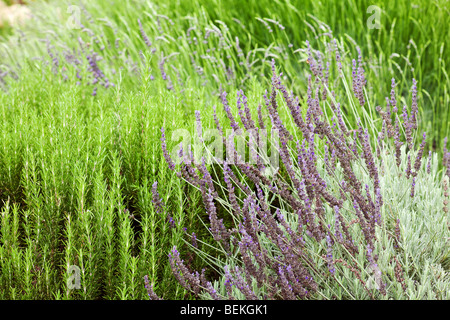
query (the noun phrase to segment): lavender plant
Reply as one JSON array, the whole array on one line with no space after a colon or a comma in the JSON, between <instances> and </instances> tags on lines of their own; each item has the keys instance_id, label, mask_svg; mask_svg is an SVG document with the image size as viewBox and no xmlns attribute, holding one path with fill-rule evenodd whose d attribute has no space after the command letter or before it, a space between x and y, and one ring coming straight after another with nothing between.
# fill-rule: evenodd
<instances>
[{"instance_id":1,"label":"lavender plant","mask_svg":"<svg viewBox=\"0 0 450 320\"><path fill-rule=\"evenodd\" d=\"M234 162L227 159L210 166L216 177L219 170L223 180L213 181L203 162L194 158L193 153L180 149L181 164L176 168L167 150L163 134L162 145L166 160L179 177L196 187L201 193L210 224L208 230L216 242L217 256L212 257L195 247L191 248L222 275L213 282L206 280L204 274L189 270L175 246L169 255L173 271L178 281L197 296L208 299L332 299L444 298L448 293L433 289L431 283L448 288L448 276L443 278L429 271L430 267L439 269L449 261L447 214L433 203L442 203L442 190L436 186L437 162L431 160L429 170L421 162L426 136L417 151L401 142L401 129L406 128L408 142L414 123L405 116L402 126L398 115L394 88L387 103L394 106L393 113L380 113L390 130L387 136L381 131L377 142L371 140L367 129L376 130L374 126L365 129L359 119L357 127L351 130L342 115L332 89L323 77L321 63L310 54L310 74L307 98L302 101L287 91L272 61L273 78L270 93L263 94L270 126L279 132L281 144L277 150L282 162L275 175L268 177L263 170L268 163L245 161L238 155L234 143L230 144ZM234 132L255 130L255 122L241 109L243 93L238 91L237 106L239 119L234 117L224 91L221 96L223 106ZM370 102L370 98L364 98L364 70L360 64L354 75L353 93L361 106ZM347 92L345 69L337 57L336 72ZM201 138L202 131L200 117L197 113L198 133ZM409 239L401 238L401 229L408 229ZM433 222L424 226L414 219ZM218 130L224 133L224 128L216 121ZM415 103L411 114L417 119ZM404 160L415 159L413 166ZM395 116L395 128L391 125ZM251 147L249 138L246 146ZM290 118L283 118L289 112Z\"/></svg>"}]
</instances>

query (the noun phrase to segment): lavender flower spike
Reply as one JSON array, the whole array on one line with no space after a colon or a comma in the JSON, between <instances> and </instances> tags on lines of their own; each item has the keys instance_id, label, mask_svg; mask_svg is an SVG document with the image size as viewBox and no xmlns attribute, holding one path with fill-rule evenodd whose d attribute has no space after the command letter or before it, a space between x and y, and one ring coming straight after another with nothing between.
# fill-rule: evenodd
<instances>
[{"instance_id":1,"label":"lavender flower spike","mask_svg":"<svg viewBox=\"0 0 450 320\"><path fill-rule=\"evenodd\" d=\"M330 273L335 274L335 269L333 260L332 249L332 243L331 239L329 235L326 236L327 244L327 260L328 266Z\"/></svg>"},{"instance_id":2,"label":"lavender flower spike","mask_svg":"<svg viewBox=\"0 0 450 320\"><path fill-rule=\"evenodd\" d=\"M158 296L157 296L153 289L153 287L154 286L150 285L149 280L147 275L144 276L144 281L145 287L146 289L150 300L163 300Z\"/></svg>"},{"instance_id":3,"label":"lavender flower spike","mask_svg":"<svg viewBox=\"0 0 450 320\"><path fill-rule=\"evenodd\" d=\"M426 134L424 131L423 136L423 140L420 146L420 148L415 161L414 165L415 175L419 171L421 163L421 161L425 145L426 139Z\"/></svg>"},{"instance_id":4,"label":"lavender flower spike","mask_svg":"<svg viewBox=\"0 0 450 320\"><path fill-rule=\"evenodd\" d=\"M431 164L432 152L430 149L429 154L427 168L427 173L430 174L431 170Z\"/></svg>"},{"instance_id":5,"label":"lavender flower spike","mask_svg":"<svg viewBox=\"0 0 450 320\"><path fill-rule=\"evenodd\" d=\"M144 41L147 46L147 47L151 47L152 46L152 42L149 39L147 35L144 30L142 25L140 19L138 19L138 22L141 35Z\"/></svg>"},{"instance_id":6,"label":"lavender flower spike","mask_svg":"<svg viewBox=\"0 0 450 320\"><path fill-rule=\"evenodd\" d=\"M165 134L165 130L163 126L161 129L162 136L161 137L161 143L164 157L169 166L170 169L173 170L175 169L175 165L170 156L168 152L166 143Z\"/></svg>"},{"instance_id":7,"label":"lavender flower spike","mask_svg":"<svg viewBox=\"0 0 450 320\"><path fill-rule=\"evenodd\" d=\"M416 118L418 113L417 94L417 82L414 78L413 80L412 93L412 97L411 116L411 123L414 129L417 129L417 118Z\"/></svg>"}]
</instances>

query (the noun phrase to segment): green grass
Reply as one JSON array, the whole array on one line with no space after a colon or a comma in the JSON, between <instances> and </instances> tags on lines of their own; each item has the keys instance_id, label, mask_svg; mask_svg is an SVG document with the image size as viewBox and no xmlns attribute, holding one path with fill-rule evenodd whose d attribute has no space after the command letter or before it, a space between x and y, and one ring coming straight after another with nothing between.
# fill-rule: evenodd
<instances>
[{"instance_id":1,"label":"green grass","mask_svg":"<svg viewBox=\"0 0 450 320\"><path fill-rule=\"evenodd\" d=\"M450 121L449 117L450 89L449 69L450 61L450 48L446 42L450 35L450 26L447 22L450 12L449 1L366 1L359 0L317 2L300 0L284 1L246 1L244 11L241 1L199 0L199 6L205 11L205 15L212 21L225 23L233 34L239 35L240 41L251 48L266 48L272 45L280 49L273 53L278 57L277 62L298 90L305 90L305 82L297 80L302 68L297 62L303 58L294 50L303 46L304 40L308 40L314 45L330 33L347 43L359 45L365 58L367 77L372 86L370 95L373 105L383 104L386 93L390 91L390 81L393 76L399 84L397 91L401 96L406 96L411 87L412 78L418 79L418 88L421 104L421 131L426 130L432 139L432 149L439 152L442 148L443 138L449 135ZM197 6L192 6L190 1L171 1L167 13L171 17L175 16L196 15L198 11ZM367 21L374 12L367 9L373 5L381 9L380 28L368 29ZM357 59L355 48L346 53ZM281 23L286 29L280 29L273 21ZM400 103L410 106L410 101L406 100ZM271 28L272 32L268 31L266 24ZM292 50L287 44L293 44Z\"/></svg>"}]
</instances>

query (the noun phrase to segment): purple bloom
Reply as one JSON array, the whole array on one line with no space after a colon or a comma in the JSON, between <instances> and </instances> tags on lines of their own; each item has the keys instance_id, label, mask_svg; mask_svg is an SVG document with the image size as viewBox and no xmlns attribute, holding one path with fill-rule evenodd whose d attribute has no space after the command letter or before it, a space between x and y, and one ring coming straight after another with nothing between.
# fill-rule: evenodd
<instances>
[{"instance_id":1,"label":"purple bloom","mask_svg":"<svg viewBox=\"0 0 450 320\"><path fill-rule=\"evenodd\" d=\"M248 299L258 298L253 289L254 283L259 288L267 284L268 292L264 298L285 299L300 299L317 290L318 286L310 275L311 269L321 273L320 266L305 248L307 241L326 242L325 271L331 272L331 281L336 273L335 264L339 262L349 267L347 254L333 257L333 253L349 252L353 256L364 254L358 247L362 243L367 246L366 258L381 281L381 272L376 263L378 257L371 252L377 245L376 224L381 225L381 214L383 206L382 191L378 175L378 168L369 139L369 133L358 120L358 128L353 133L353 139L345 127L339 103L332 103L331 124L322 109L324 78L324 57L312 51L308 45L312 75L308 80L308 87L305 103L307 110L300 110L299 99L284 86L272 60L272 80L270 93L266 90L263 97L267 112L267 120L263 115L261 106L257 107L259 128L265 128L267 122L280 133L278 150L281 161L279 171L269 177L264 174L265 162L249 163L238 156L235 147L230 150L236 154L237 164L223 163L223 172L218 175L218 181L213 180L216 174L209 173L204 161L200 164L192 162L181 165L180 176L200 190L210 223L209 228L213 239L230 255L236 253L237 267L230 270L227 265L224 269L224 285L227 298L234 299L233 292L239 291ZM247 99L242 90L237 91L237 103L234 110L228 103L225 90L220 89L223 107L233 129L245 131L255 129ZM175 251L170 256L171 265L177 278L184 287L199 291L197 284L214 299L221 298L212 285L205 280L203 274L191 273ZM391 97L386 99L388 110L384 112L377 108L383 119L383 127L378 137L380 145L387 129L389 137L395 136L397 162L400 157L400 125L397 119L393 130L390 112L391 105L396 109L395 93L391 91ZM356 98L363 104L365 80L361 53L358 47L358 62L354 61L353 86ZM334 175L334 170L339 166L345 178L338 191L323 178L320 158L322 145L324 145L324 160L328 176ZM368 181L364 186L355 173L355 163L363 159L373 182L373 196ZM333 232L326 225L327 206L334 210ZM284 120L297 126L299 139L294 139ZM200 113L196 110L197 132L202 132ZM353 202L354 210L347 211L343 205L346 200ZM170 166L172 164L163 141L163 154ZM214 120L218 129L222 130L214 107ZM297 220L295 224L284 212L294 213ZM233 112L238 112L243 126L239 127L238 120L234 117ZM335 41L337 63L341 62ZM218 216L231 213L226 221ZM360 225L351 231L350 226L356 222ZM285 111L290 111L290 118L286 120ZM276 248L276 253L268 252L268 248ZM285 106L279 105L279 99L284 99ZM351 232L356 230L361 233L361 237ZM192 233L191 242L196 241L196 236ZM349 222L351 214L357 216ZM234 223L228 230L225 225ZM222 187L215 191L213 185ZM261 130L256 130L258 139ZM246 143L250 148L250 137ZM292 150L294 141L297 148ZM392 89L396 86L393 80Z\"/></svg>"},{"instance_id":2,"label":"purple bloom","mask_svg":"<svg viewBox=\"0 0 450 320\"><path fill-rule=\"evenodd\" d=\"M359 47L357 47L358 55L358 67L356 67L356 62L353 58L352 63L352 71L353 85L353 89L355 97L359 100L360 105L362 106L365 104L364 91L364 87L366 83L366 81L364 75L364 70L362 66L362 59L361 52Z\"/></svg>"},{"instance_id":3,"label":"purple bloom","mask_svg":"<svg viewBox=\"0 0 450 320\"><path fill-rule=\"evenodd\" d=\"M193 247L198 248L197 239L195 232L193 232L191 236L192 244Z\"/></svg>"},{"instance_id":4,"label":"purple bloom","mask_svg":"<svg viewBox=\"0 0 450 320\"><path fill-rule=\"evenodd\" d=\"M147 35L144 30L142 25L140 19L138 19L138 22L141 35L144 41L147 46L147 47L151 47L152 46L152 42L149 39Z\"/></svg>"},{"instance_id":5,"label":"purple bloom","mask_svg":"<svg viewBox=\"0 0 450 320\"><path fill-rule=\"evenodd\" d=\"M412 91L412 98L411 117L411 124L412 124L414 129L417 129L417 116L418 112L417 93L417 82L414 78L413 80Z\"/></svg>"},{"instance_id":6,"label":"purple bloom","mask_svg":"<svg viewBox=\"0 0 450 320\"><path fill-rule=\"evenodd\" d=\"M231 112L231 111L230 107L226 98L227 94L224 90L221 95L221 100L224 107L224 109L231 123L231 127L236 131L240 130L240 128Z\"/></svg>"},{"instance_id":7,"label":"purple bloom","mask_svg":"<svg viewBox=\"0 0 450 320\"><path fill-rule=\"evenodd\" d=\"M164 68L165 61L166 61L165 57L162 57L162 58L158 64L162 77L163 80L167 80L167 75Z\"/></svg>"},{"instance_id":8,"label":"purple bloom","mask_svg":"<svg viewBox=\"0 0 450 320\"><path fill-rule=\"evenodd\" d=\"M398 119L396 116L395 123L395 132L394 141L396 150L395 154L396 156L396 161L397 167L399 167L401 162L401 149L400 149L403 144L404 143L400 141L400 131Z\"/></svg>"},{"instance_id":9,"label":"purple bloom","mask_svg":"<svg viewBox=\"0 0 450 320\"><path fill-rule=\"evenodd\" d=\"M163 126L161 129L162 136L161 137L161 143L164 157L169 166L170 169L173 170L175 169L175 165L171 158L170 158L167 148L165 136L165 130Z\"/></svg>"},{"instance_id":10,"label":"purple bloom","mask_svg":"<svg viewBox=\"0 0 450 320\"><path fill-rule=\"evenodd\" d=\"M397 113L398 109L397 108L397 103L395 95L395 89L396 83L395 85L395 80L396 79L392 78L391 85L391 92L390 103L393 108L393 112L396 113Z\"/></svg>"},{"instance_id":11,"label":"purple bloom","mask_svg":"<svg viewBox=\"0 0 450 320\"><path fill-rule=\"evenodd\" d=\"M328 268L331 274L335 275L335 270L333 258L332 251L332 241L329 235L326 236L327 246L327 258Z\"/></svg>"},{"instance_id":12,"label":"purple bloom","mask_svg":"<svg viewBox=\"0 0 450 320\"><path fill-rule=\"evenodd\" d=\"M153 289L153 287L149 282L148 275L145 275L144 277L144 281L145 287L146 289L150 300L163 300L158 296L157 296Z\"/></svg>"},{"instance_id":13,"label":"purple bloom","mask_svg":"<svg viewBox=\"0 0 450 320\"><path fill-rule=\"evenodd\" d=\"M197 125L197 134L200 140L201 142L202 140L202 124L201 120L200 111L196 110L195 109L195 114Z\"/></svg>"},{"instance_id":14,"label":"purple bloom","mask_svg":"<svg viewBox=\"0 0 450 320\"><path fill-rule=\"evenodd\" d=\"M339 76L340 78L340 73L342 70L342 66L341 59L340 55L339 50L336 39L333 39L335 47L335 54L336 60L338 67L339 72Z\"/></svg>"},{"instance_id":15,"label":"purple bloom","mask_svg":"<svg viewBox=\"0 0 450 320\"><path fill-rule=\"evenodd\" d=\"M406 139L409 145L409 149L413 149L413 145L412 134L413 124L408 117L407 107L406 104L403 108L403 115L405 131Z\"/></svg>"},{"instance_id":16,"label":"purple bloom","mask_svg":"<svg viewBox=\"0 0 450 320\"><path fill-rule=\"evenodd\" d=\"M406 171L406 176L409 180L410 175L412 174L411 169L411 161L410 154L408 154L407 166Z\"/></svg>"},{"instance_id":17,"label":"purple bloom","mask_svg":"<svg viewBox=\"0 0 450 320\"><path fill-rule=\"evenodd\" d=\"M335 235L338 240L339 243L343 243L344 239L343 240L343 236L340 230L340 226L339 222L340 218L339 208L338 206L334 206L335 216Z\"/></svg>"},{"instance_id":18,"label":"purple bloom","mask_svg":"<svg viewBox=\"0 0 450 320\"><path fill-rule=\"evenodd\" d=\"M185 265L183 260L181 259L180 254L175 245L171 252L168 256L172 271L175 277L182 286L187 290L192 291L195 295L199 294L201 289L200 285L201 283L200 274L197 272L191 273Z\"/></svg>"},{"instance_id":19,"label":"purple bloom","mask_svg":"<svg viewBox=\"0 0 450 320\"><path fill-rule=\"evenodd\" d=\"M106 89L110 86L114 86L114 84L110 83L108 78L106 78L104 74L100 69L97 62L101 60L99 58L97 54L97 53L94 52L90 55L86 55L86 59L87 59L89 64L88 69L88 71L92 73L93 77L93 81L90 83L93 84L101 83ZM94 88L94 92L93 95L97 94L96 93L96 88Z\"/></svg>"},{"instance_id":20,"label":"purple bloom","mask_svg":"<svg viewBox=\"0 0 450 320\"><path fill-rule=\"evenodd\" d=\"M414 165L415 175L419 171L421 163L421 161L425 145L426 139L426 134L424 131L423 136L423 140L420 146L420 148L415 161Z\"/></svg>"}]
</instances>

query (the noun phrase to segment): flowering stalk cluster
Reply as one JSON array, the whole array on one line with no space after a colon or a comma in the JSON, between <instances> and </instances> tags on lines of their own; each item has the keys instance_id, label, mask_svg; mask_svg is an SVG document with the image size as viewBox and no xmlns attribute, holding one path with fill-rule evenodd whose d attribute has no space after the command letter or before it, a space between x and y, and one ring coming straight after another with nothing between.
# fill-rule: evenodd
<instances>
[{"instance_id":1,"label":"flowering stalk cluster","mask_svg":"<svg viewBox=\"0 0 450 320\"><path fill-rule=\"evenodd\" d=\"M415 188L416 178L420 169L426 142L426 134L424 131L422 140L413 165L411 160L412 151L414 151L413 130L417 128L417 116L418 112L417 101L417 81L413 78L411 115L409 117L407 106L404 106L402 114L403 124L400 123L400 118L397 114L398 109L395 94L395 80L392 78L392 87L390 99L386 97L387 111L382 111L380 105L375 108L380 114L383 120L382 130L378 138L378 145L380 145L382 140L385 140L384 130L386 129L388 138L394 137L395 154L397 167L399 167L401 163L401 148L405 143L401 141L401 125L404 128L406 144L411 152L407 152L407 162L405 174L408 179L412 177L410 197L414 197L415 193ZM431 172L431 150L429 153L426 170L428 174ZM394 107L394 127L392 124L390 105ZM445 142L444 145L444 167L446 164L446 157ZM377 154L380 157L379 151Z\"/></svg>"},{"instance_id":2,"label":"flowering stalk cluster","mask_svg":"<svg viewBox=\"0 0 450 320\"><path fill-rule=\"evenodd\" d=\"M201 275L197 271L192 273L185 264L184 260L181 259L180 254L175 246L169 254L169 261L174 275L178 282L187 290L193 292L197 296L202 289L206 291L215 299L219 300L220 298L216 291L210 282L206 281L205 274L205 270L203 269Z\"/></svg>"},{"instance_id":3,"label":"flowering stalk cluster","mask_svg":"<svg viewBox=\"0 0 450 320\"><path fill-rule=\"evenodd\" d=\"M376 226L382 224L381 214L383 202L378 170L367 133L358 122L358 129L350 136L341 114L339 104L331 104L335 114L332 126L327 122L320 106L322 81L312 81L323 76L320 55L317 61L309 50L312 75L309 79L306 116L303 117L298 98L288 92L272 64L272 87L269 95L266 90L264 100L273 128L278 130L280 139L279 152L282 166L271 180L264 173L265 164L260 162L256 165L244 162L233 148L234 159L240 159L237 163L223 162L224 180L228 197L224 200L219 197L204 161L200 164L195 163L191 152L183 153L184 158L178 170L169 156L163 129L162 144L164 156L172 170L177 170L177 174L200 190L209 217L211 235L230 257L238 254L242 265L231 271L225 267L225 287L229 298L233 298L232 287L236 288L248 299L256 298L253 283L259 288L265 288L268 298L296 299L307 297L318 289L316 277L322 273L305 248L305 236L326 245L328 272L334 274L338 272L334 265L333 252L343 250L353 257L359 254L360 250L366 250L367 257L381 279L382 275L372 254L377 241ZM239 91L237 102L239 121L234 116L225 91L221 95L221 100L232 129L236 132L257 128L243 91ZM331 177L339 162L345 180L339 183L340 191L336 196L318 165L318 140L322 140L326 143L325 158L327 172ZM171 259L174 271L180 282L197 295L200 291L200 275L183 269L178 257L173 252ZM283 121L277 96L280 92L299 134L292 135ZM364 161L373 185L374 196L371 194L369 184L364 187L354 170L354 162ZM359 55L359 65L355 75L354 89L359 93L360 104L364 104L362 89L365 83L361 59ZM218 215L218 203L226 207L235 219L235 227L229 229ZM359 224L363 238L356 238L350 230L345 202L349 203L354 215L352 225ZM197 132L201 139L202 129L200 114L196 112ZM333 211L334 225L325 224L328 210ZM283 209L273 206L269 199L274 197L283 203ZM287 211L296 216L297 225L288 222L286 217ZM259 130L265 126L260 106L258 112ZM238 179L235 170L246 177L245 181ZM215 122L218 129L224 132L215 114ZM395 98L392 94L390 103L396 105ZM237 191L241 189L243 198L239 199ZM380 286L380 293L385 294L384 286ZM385 115L386 124L393 126ZM208 288L205 284L203 288L213 296ZM301 141L294 139L298 135L302 137ZM358 146L362 149L362 153L357 152Z\"/></svg>"},{"instance_id":4,"label":"flowering stalk cluster","mask_svg":"<svg viewBox=\"0 0 450 320\"><path fill-rule=\"evenodd\" d=\"M163 300L154 292L153 287L149 282L148 276L146 275L145 274L144 279L145 287L150 300Z\"/></svg>"},{"instance_id":5,"label":"flowering stalk cluster","mask_svg":"<svg viewBox=\"0 0 450 320\"><path fill-rule=\"evenodd\" d=\"M382 227L383 195L377 162L381 155L382 141L394 137L396 164L400 167L402 143L394 78L392 82L390 98L386 98L386 112L377 107L384 124L378 135L377 157L374 156L368 131L358 119L356 129L348 130L334 92L327 96L322 93L328 89L329 64L325 73L321 54L313 51L307 42L307 51L311 74L308 79L308 91L302 106L300 99L289 92L281 80L283 74L277 74L274 61L272 61L272 81L270 91L266 90L262 97L267 111L266 120L260 103L257 109L257 121L253 120L247 98L242 90L237 91L236 117L224 91L219 96L234 136L243 132L256 132L256 141L262 138L261 131L270 126L279 133L279 143L276 147L280 158L280 166L267 175L269 165L256 149L257 162L247 162L237 152L233 142L223 136L224 129L218 120L214 106L214 121L224 143L232 149L222 163L223 181L213 181L204 160L197 164L191 151L179 149L181 164L176 167L168 152L163 128L161 137L163 153L170 169L176 171L178 176L197 188L202 194L204 206L209 218L211 235L227 258L238 257L237 267L223 264L224 298L235 299L237 291L247 299L265 298L276 299L301 299L309 297L317 291L324 273L333 280L341 271L335 262L351 268L352 272L364 286L370 297L374 299L374 293L362 279L362 266L354 263L356 256L363 256L375 275L378 293L387 295L382 269L378 265L377 247L377 227ZM170 258L173 271L182 285L197 295L203 290L213 298L220 296L206 280L201 280L204 275L185 269L175 247ZM361 54L358 49L358 64L353 60L353 91L360 104L365 105L363 88L366 84ZM403 122L407 144L412 149L413 130L417 128L417 103L414 80L411 116L403 107ZM412 178L411 197L414 197L416 180L424 150L426 133L413 163L409 153L406 176ZM319 265L308 250L308 241L318 243L325 252L326 270ZM203 129L200 112L196 112L197 137L202 141ZM322 108L324 99L330 99L331 120ZM341 59L335 42L336 65L340 76L342 71ZM397 250L400 244L400 228L397 220L395 242ZM363 166L370 183L361 179L361 170L355 169ZM444 153L444 163L450 167L450 154ZM292 121L285 121L284 106ZM335 177L338 171L344 177L340 182ZM251 148L250 137L244 141ZM229 212L231 217L226 217L223 212ZM220 185L220 195L216 189Z\"/></svg>"},{"instance_id":6,"label":"flowering stalk cluster","mask_svg":"<svg viewBox=\"0 0 450 320\"><path fill-rule=\"evenodd\" d=\"M447 136L444 140L443 155L443 165L446 169L446 174L450 179L450 151L446 149L447 143Z\"/></svg>"},{"instance_id":7,"label":"flowering stalk cluster","mask_svg":"<svg viewBox=\"0 0 450 320\"><path fill-rule=\"evenodd\" d=\"M358 66L356 65L356 61L354 58L352 61L352 70L353 88L354 96L358 99L360 106L364 106L365 102L364 93L364 86L366 85L366 81L364 75L364 70L362 66L362 58L360 49L359 47L357 48L358 54Z\"/></svg>"},{"instance_id":8,"label":"flowering stalk cluster","mask_svg":"<svg viewBox=\"0 0 450 320\"><path fill-rule=\"evenodd\" d=\"M406 292L406 286L402 267L396 256L392 257L394 258L396 264L395 267L395 277L398 283L400 283L403 291Z\"/></svg>"},{"instance_id":9,"label":"flowering stalk cluster","mask_svg":"<svg viewBox=\"0 0 450 320\"><path fill-rule=\"evenodd\" d=\"M98 61L100 61L100 58L96 52L92 52L92 54L88 54L87 53L86 58L88 62L88 71L92 73L93 79L91 83L90 84L95 86L94 89L92 96L93 94L95 97L97 88L95 85L99 83L106 88L110 87L115 85L109 81L109 80L100 69L98 65Z\"/></svg>"},{"instance_id":10,"label":"flowering stalk cluster","mask_svg":"<svg viewBox=\"0 0 450 320\"><path fill-rule=\"evenodd\" d=\"M449 200L448 202L449 197L448 186L447 180L444 179L443 183L444 195L445 198L443 204L443 211L446 213L448 213L449 209L448 206Z\"/></svg>"}]
</instances>

